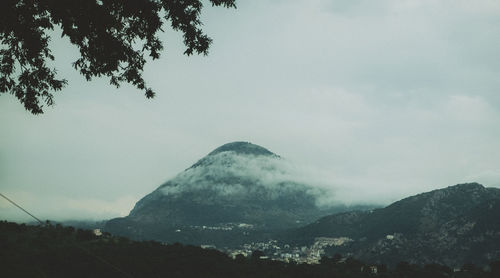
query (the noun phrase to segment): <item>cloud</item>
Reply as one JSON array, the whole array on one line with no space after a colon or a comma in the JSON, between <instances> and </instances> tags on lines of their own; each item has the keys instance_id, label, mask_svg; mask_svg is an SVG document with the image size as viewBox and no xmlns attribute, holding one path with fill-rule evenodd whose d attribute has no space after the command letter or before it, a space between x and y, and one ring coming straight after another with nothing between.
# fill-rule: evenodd
<instances>
[{"instance_id":1,"label":"cloud","mask_svg":"<svg viewBox=\"0 0 500 278\"><path fill-rule=\"evenodd\" d=\"M266 196L272 200L277 198L289 192L297 192L302 191L307 194L318 195L321 188L315 183L313 177L306 175L298 170L294 165L281 158L274 156L257 156L253 155L237 154L231 151L227 151L205 157L197 165L186 170L167 182L160 188L160 192L167 195L177 195L186 192L209 190L217 193L225 197L236 198L247 196L258 193L266 193Z\"/></svg>"},{"instance_id":2,"label":"cloud","mask_svg":"<svg viewBox=\"0 0 500 278\"><path fill-rule=\"evenodd\" d=\"M236 199L245 196L251 196L264 188L268 198L272 200L290 192L302 192L315 198L317 205L323 207L343 205L376 204L387 204L389 198L380 195L389 193L389 188L381 186L367 190L367 184L358 180L356 182L345 180L330 173L321 172L320 170L291 162L285 159L271 156L240 155L230 151L208 156L201 160L201 166L189 168L164 184L158 189L161 193L172 196L181 196L186 192L191 192L209 190L222 196ZM372 195L375 191L380 194ZM373 187L373 182L368 185Z\"/></svg>"}]
</instances>

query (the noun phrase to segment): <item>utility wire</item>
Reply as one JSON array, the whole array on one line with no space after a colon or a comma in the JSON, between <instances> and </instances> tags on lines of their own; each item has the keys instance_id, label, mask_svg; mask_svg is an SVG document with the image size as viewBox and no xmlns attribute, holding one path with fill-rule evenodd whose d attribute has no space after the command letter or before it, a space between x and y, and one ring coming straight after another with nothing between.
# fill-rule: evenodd
<instances>
[{"instance_id":1,"label":"utility wire","mask_svg":"<svg viewBox=\"0 0 500 278\"><path fill-rule=\"evenodd\" d=\"M32 217L36 220L41 224L44 225L43 221L42 221L38 218L23 208L12 200L7 197L1 193L0 194L1 196L14 205Z\"/></svg>"},{"instance_id":2,"label":"utility wire","mask_svg":"<svg viewBox=\"0 0 500 278\"><path fill-rule=\"evenodd\" d=\"M94 254L87 249L81 246L77 245L75 246L84 251L89 255L109 266L120 273L129 278L133 278L133 276L114 265L102 258ZM5 196L4 194L0 193L0 197L1 196L11 203L36 220L40 223L40 224L45 225L45 223L35 216L19 205L12 200Z\"/></svg>"}]
</instances>

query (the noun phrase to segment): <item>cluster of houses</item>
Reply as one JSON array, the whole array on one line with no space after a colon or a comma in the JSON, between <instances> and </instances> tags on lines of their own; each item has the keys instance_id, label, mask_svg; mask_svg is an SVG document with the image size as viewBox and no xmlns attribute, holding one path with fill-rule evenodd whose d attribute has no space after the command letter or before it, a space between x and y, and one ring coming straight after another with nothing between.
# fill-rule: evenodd
<instances>
[{"instance_id":1,"label":"cluster of houses","mask_svg":"<svg viewBox=\"0 0 500 278\"><path fill-rule=\"evenodd\" d=\"M310 246L291 246L288 244L281 244L276 240L272 239L266 242L254 242L245 244L239 248L235 249L226 249L224 251L234 258L239 254L249 258L256 249L262 251L265 255L260 258L267 259L278 260L287 262L294 261L298 263L302 263L317 264L325 253L324 249L329 246L339 246L347 243L353 240L346 237L334 238L320 237L315 239L314 243Z\"/></svg>"},{"instance_id":2,"label":"cluster of houses","mask_svg":"<svg viewBox=\"0 0 500 278\"><path fill-rule=\"evenodd\" d=\"M226 223L215 226L208 226L204 225L202 226L194 225L190 226L190 228L198 230L212 230L227 231L231 231L234 229L253 229L254 226L252 224L240 223Z\"/></svg>"}]
</instances>

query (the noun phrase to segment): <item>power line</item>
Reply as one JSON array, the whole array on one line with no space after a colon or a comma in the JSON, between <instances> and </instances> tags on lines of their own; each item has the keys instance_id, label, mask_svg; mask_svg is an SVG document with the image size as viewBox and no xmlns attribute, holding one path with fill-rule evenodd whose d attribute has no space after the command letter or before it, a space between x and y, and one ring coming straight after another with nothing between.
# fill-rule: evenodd
<instances>
[{"instance_id":1,"label":"power line","mask_svg":"<svg viewBox=\"0 0 500 278\"><path fill-rule=\"evenodd\" d=\"M125 276L131 278L133 278L133 276L114 265L102 258L94 254L87 249L82 246L77 245L75 246L84 251L89 255L100 261L105 264L124 275ZM1 196L11 203L36 220L40 223L40 224L45 225L45 223L35 216L19 205L12 200L5 196L4 194L0 193L0 197Z\"/></svg>"},{"instance_id":2,"label":"power line","mask_svg":"<svg viewBox=\"0 0 500 278\"><path fill-rule=\"evenodd\" d=\"M14 205L32 217L36 220L41 224L44 225L43 221L42 221L38 218L23 208L12 200L7 197L1 193L0 194L1 196Z\"/></svg>"}]
</instances>

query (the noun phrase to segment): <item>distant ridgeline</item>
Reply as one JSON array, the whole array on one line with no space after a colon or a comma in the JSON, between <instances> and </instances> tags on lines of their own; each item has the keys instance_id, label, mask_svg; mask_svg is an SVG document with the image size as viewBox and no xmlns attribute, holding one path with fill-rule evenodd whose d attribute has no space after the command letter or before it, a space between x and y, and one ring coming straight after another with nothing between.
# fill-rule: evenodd
<instances>
[{"instance_id":1,"label":"distant ridgeline","mask_svg":"<svg viewBox=\"0 0 500 278\"><path fill-rule=\"evenodd\" d=\"M112 219L106 225L104 229L112 233L136 239L152 239L170 243L175 242L198 245L214 245L218 247L233 247L253 241L265 240L274 237L276 233L287 229L299 227L312 222L321 217L336 212L352 209L340 204L333 204L329 207L317 207L317 197L322 194L321 190L308 185L294 181L289 175L284 159L264 148L247 142L232 142L224 145L216 149L187 169L162 185L139 201L127 217Z\"/></svg>"},{"instance_id":2,"label":"distant ridgeline","mask_svg":"<svg viewBox=\"0 0 500 278\"><path fill-rule=\"evenodd\" d=\"M454 267L469 263L485 265L490 261L500 259L500 189L486 188L476 183L462 184L409 197L377 210L372 207L348 207L338 204L332 204L328 207L318 207L317 197L324 193L320 189L296 181L288 175L285 160L265 148L246 142L234 142L219 147L187 169L162 185L139 201L127 217L112 219L105 224L104 231L138 240L155 240L168 243L178 242L187 244L211 246L233 254L240 252L247 254L253 249L266 249L266 255L272 258L310 262L319 262L321 256L339 254L375 263L384 263L392 266L402 260L418 264L438 263Z\"/></svg>"},{"instance_id":3,"label":"distant ridgeline","mask_svg":"<svg viewBox=\"0 0 500 278\"><path fill-rule=\"evenodd\" d=\"M344 244L332 244L325 249L326 254L348 254L360 259L371 262L381 262L393 265L402 260L418 264L438 263L456 267L469 263L483 265L492 260L500 260L500 189L494 188L485 188L481 185L476 183L468 183L454 186L412 196L396 202L384 208L367 211L356 211L336 214L322 218L311 224L295 230L287 235L287 240L292 244L312 244L317 237L344 238Z\"/></svg>"},{"instance_id":4,"label":"distant ridgeline","mask_svg":"<svg viewBox=\"0 0 500 278\"><path fill-rule=\"evenodd\" d=\"M441 265L433 264L422 266L402 262L393 267L387 267L382 264L368 264L356 259L337 256L329 258L323 257L318 264L306 264L288 263L263 259L262 252L257 251L247 257L239 255L232 259L225 254L216 250L178 244L167 245L152 241L142 242L131 241L126 238L97 233L94 231L77 229L60 225L31 226L0 221L0 268L2 277L49 277L53 278L66 277L146 278L167 277L179 278L200 277L238 277L242 278L251 277L257 278L266 277L340 277L387 277L444 277L459 278L463 277L486 278L500 277L500 261L491 261L485 269L471 264L467 264L456 270Z\"/></svg>"}]
</instances>

